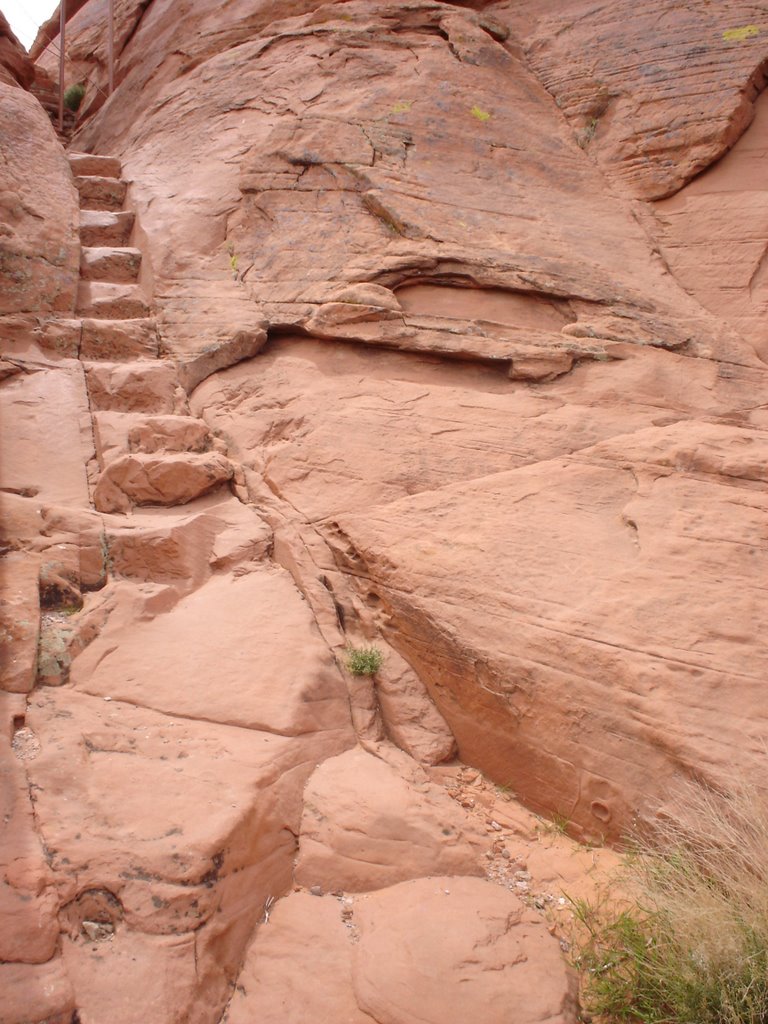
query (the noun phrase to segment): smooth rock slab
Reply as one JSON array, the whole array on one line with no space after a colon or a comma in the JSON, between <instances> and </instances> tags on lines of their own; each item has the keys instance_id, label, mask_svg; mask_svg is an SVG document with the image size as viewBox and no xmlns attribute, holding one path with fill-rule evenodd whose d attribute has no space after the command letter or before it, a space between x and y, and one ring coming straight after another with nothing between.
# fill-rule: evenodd
<instances>
[{"instance_id":1,"label":"smooth rock slab","mask_svg":"<svg viewBox=\"0 0 768 1024\"><path fill-rule=\"evenodd\" d=\"M72 1014L75 1007L75 998L70 979L65 971L61 958L57 957L43 964L0 963L0 990L2 997L0 1004L0 1024L71 1024Z\"/></svg>"},{"instance_id":2,"label":"smooth rock slab","mask_svg":"<svg viewBox=\"0 0 768 1024\"><path fill-rule=\"evenodd\" d=\"M38 578L39 574L39 559L20 553L9 553L0 560L0 663L2 670L0 689L16 693L28 693L35 684L40 607Z\"/></svg>"},{"instance_id":3,"label":"smooth rock slab","mask_svg":"<svg viewBox=\"0 0 768 1024\"><path fill-rule=\"evenodd\" d=\"M409 881L356 901L354 919L361 936L354 952L353 983L358 1005L380 1024L438 1024L479 1021L485 1024L565 1024L577 1021L576 981L565 962L556 939L549 934L545 921L506 890L482 879L443 877Z\"/></svg>"},{"instance_id":4,"label":"smooth rock slab","mask_svg":"<svg viewBox=\"0 0 768 1024\"><path fill-rule=\"evenodd\" d=\"M454 756L456 751L456 744L450 729L415 672L396 652L391 650L375 677L376 694L386 733L400 748L408 753L422 765L436 765Z\"/></svg>"},{"instance_id":5,"label":"smooth rock slab","mask_svg":"<svg viewBox=\"0 0 768 1024\"><path fill-rule=\"evenodd\" d=\"M108 627L73 664L72 679L78 689L181 715L287 735L302 735L325 729L346 728L349 715L346 688L340 674L319 635L308 608L285 571L262 567L241 577L217 576L166 614L137 624L129 633Z\"/></svg>"},{"instance_id":6,"label":"smooth rock slab","mask_svg":"<svg viewBox=\"0 0 768 1024\"><path fill-rule=\"evenodd\" d=\"M380 888L417 876L436 874L482 874L480 854L483 838L471 819L441 788L430 783L427 778L405 755L395 756L393 765L357 747L317 767L306 787L296 874L297 882L308 887L319 884L324 891L344 890L357 892Z\"/></svg>"},{"instance_id":7,"label":"smooth rock slab","mask_svg":"<svg viewBox=\"0 0 768 1024\"><path fill-rule=\"evenodd\" d=\"M320 898L299 891L278 902L267 925L259 929L248 951L229 1010L229 1024L252 1024L257 1020L262 1024L307 1024L311 1022L332 1022L336 1024L375 1024L359 1007L352 988L351 962L352 934L342 915L345 905L333 897Z\"/></svg>"},{"instance_id":8,"label":"smooth rock slab","mask_svg":"<svg viewBox=\"0 0 768 1024\"><path fill-rule=\"evenodd\" d=\"M2 458L0 462L0 489L36 497L41 502L88 508L89 501L85 466L92 453L92 439L87 397L81 367L72 360L63 360L55 366L28 365L29 372L16 374L0 388L0 422L2 426Z\"/></svg>"},{"instance_id":9,"label":"smooth rock slab","mask_svg":"<svg viewBox=\"0 0 768 1024\"><path fill-rule=\"evenodd\" d=\"M637 813L654 814L683 762L714 783L735 765L757 771L767 724L761 695L766 671L764 578L768 505L764 491L768 443L762 431L688 419L682 423L637 430L578 453L396 502L362 516L347 516L338 543L339 560L365 576L386 607L391 635L430 690L456 736L462 759L481 768L500 784L510 783L528 806L563 815L593 835L620 836Z\"/></svg>"}]
</instances>

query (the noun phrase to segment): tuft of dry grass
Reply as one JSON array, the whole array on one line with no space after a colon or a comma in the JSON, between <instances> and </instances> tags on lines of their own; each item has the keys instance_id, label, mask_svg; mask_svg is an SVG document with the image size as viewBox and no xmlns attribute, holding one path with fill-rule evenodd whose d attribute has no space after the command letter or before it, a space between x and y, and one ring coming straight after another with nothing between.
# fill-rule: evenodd
<instances>
[{"instance_id":1,"label":"tuft of dry grass","mask_svg":"<svg viewBox=\"0 0 768 1024\"><path fill-rule=\"evenodd\" d=\"M645 1024L768 1024L768 802L754 786L736 781L725 794L692 783L682 789L671 810L634 840L634 851L628 859L626 885L633 896L629 901L573 902L583 938L576 946L575 964L584 973L583 998L589 1012L616 1021L633 1021Z\"/></svg>"}]
</instances>

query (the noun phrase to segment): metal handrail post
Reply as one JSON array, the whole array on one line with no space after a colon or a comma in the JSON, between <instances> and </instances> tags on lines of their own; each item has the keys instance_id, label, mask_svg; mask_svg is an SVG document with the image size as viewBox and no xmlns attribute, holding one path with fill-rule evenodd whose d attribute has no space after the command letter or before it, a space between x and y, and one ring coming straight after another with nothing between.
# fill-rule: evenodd
<instances>
[{"instance_id":1,"label":"metal handrail post","mask_svg":"<svg viewBox=\"0 0 768 1024\"><path fill-rule=\"evenodd\" d=\"M65 64L65 35L66 13L66 0L60 0L60 35L59 42L60 46L59 75L59 131L63 133L64 115L64 86Z\"/></svg>"},{"instance_id":2,"label":"metal handrail post","mask_svg":"<svg viewBox=\"0 0 768 1024\"><path fill-rule=\"evenodd\" d=\"M114 0L108 0L108 94L111 95L114 89Z\"/></svg>"}]
</instances>

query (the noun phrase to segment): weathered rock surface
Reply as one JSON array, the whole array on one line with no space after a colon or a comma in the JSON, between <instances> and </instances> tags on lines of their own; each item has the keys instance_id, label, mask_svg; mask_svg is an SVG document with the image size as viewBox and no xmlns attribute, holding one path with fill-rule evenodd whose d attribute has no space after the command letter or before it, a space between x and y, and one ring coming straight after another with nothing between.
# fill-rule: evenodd
<instances>
[{"instance_id":1,"label":"weathered rock surface","mask_svg":"<svg viewBox=\"0 0 768 1024\"><path fill-rule=\"evenodd\" d=\"M514 778L516 792L533 804L581 822L592 834L620 832L633 815L648 805L648 771L656 784L670 779L682 762L724 770L743 736L757 744L764 728L757 693L767 664L751 629L761 630L759 535L768 507L758 484L764 442L736 427L688 423L649 429L601 443L569 458L548 461L388 505L384 511L338 520L347 548L340 557L359 573L363 564L390 617L388 628L430 689L456 735L463 759L486 766L492 776ZM450 598L433 585L436 560L453 583ZM722 578L734 580L735 592L723 595ZM684 569L694 559L699 571L694 575ZM717 720L716 734L705 724Z\"/></svg>"},{"instance_id":2,"label":"weathered rock surface","mask_svg":"<svg viewBox=\"0 0 768 1024\"><path fill-rule=\"evenodd\" d=\"M751 123L754 100L765 85L766 13L761 7L746 8L735 0L682 8L657 0L615 3L608 14L589 0L565 5L545 1L543 15L525 9L531 5L513 3L499 4L501 17L509 16L523 29L525 51L533 67L577 133L578 140L616 182L643 199L658 199L672 194L727 152Z\"/></svg>"},{"instance_id":3,"label":"weathered rock surface","mask_svg":"<svg viewBox=\"0 0 768 1024\"><path fill-rule=\"evenodd\" d=\"M66 79L87 85L74 152L66 160L43 110L24 90L24 65L0 82L2 135L0 300L2 765L1 1024L200 1024L324 1020L402 1024L460 1019L573 1022L572 984L557 945L569 916L564 893L592 893L608 855L578 850L515 802L562 817L571 836L618 837L635 815L654 814L679 774L717 782L734 766L759 777L768 730L763 706L766 473L764 236L766 11L726 1L683 8L671 0L502 2L235 0L223 5L116 0L116 93L107 99L103 4L70 0ZM378 645L385 659L373 679L346 672L345 647ZM38 83L59 75L54 23L37 40Z\"/></svg>"},{"instance_id":4,"label":"weathered rock surface","mask_svg":"<svg viewBox=\"0 0 768 1024\"><path fill-rule=\"evenodd\" d=\"M768 200L760 171L768 152L768 94L763 93L755 104L755 118L749 129L723 158L671 197L652 206L664 256L676 277L691 295L750 340L763 359L768 359L765 318L768 307L768 265L765 240L768 229Z\"/></svg>"},{"instance_id":5,"label":"weathered rock surface","mask_svg":"<svg viewBox=\"0 0 768 1024\"><path fill-rule=\"evenodd\" d=\"M66 159L57 141L49 118L37 100L29 93L0 81L0 261L0 315L25 311L66 313L74 308L79 259L79 251L75 234L77 222L77 199Z\"/></svg>"},{"instance_id":6,"label":"weathered rock surface","mask_svg":"<svg viewBox=\"0 0 768 1024\"><path fill-rule=\"evenodd\" d=\"M340 890L359 892L386 887L400 881L432 874L482 875L480 864L481 838L464 812L404 757L388 762L358 748L325 762L312 775L305 790L296 880L308 889L318 884L325 893Z\"/></svg>"},{"instance_id":7,"label":"weathered rock surface","mask_svg":"<svg viewBox=\"0 0 768 1024\"><path fill-rule=\"evenodd\" d=\"M120 363L101 362L86 365L86 373L90 403L94 411L102 410L172 414L178 412L183 404L173 366L166 362L150 360Z\"/></svg>"},{"instance_id":8,"label":"weathered rock surface","mask_svg":"<svg viewBox=\"0 0 768 1024\"><path fill-rule=\"evenodd\" d=\"M206 586L183 600L168 614L138 625L130 641L117 626L120 642L117 646L109 624L73 665L72 680L75 687L94 694L200 719L295 736L335 727L341 728L346 716L346 692L340 674L313 627L310 617L285 571L260 568L236 578L226 575L214 577ZM152 672L142 672L136 663L140 653L152 666ZM190 645L190 636L197 636L197 644ZM301 649L295 642L301 636Z\"/></svg>"},{"instance_id":9,"label":"weathered rock surface","mask_svg":"<svg viewBox=\"0 0 768 1024\"><path fill-rule=\"evenodd\" d=\"M384 1024L411 1024L459 1019L508 1021L512 1011L517 1022L575 1022L575 985L564 966L558 946L540 919L514 896L480 879L445 876L403 883L363 897L337 899L296 893L280 903L250 948L228 1015L232 1024L242 1024L255 1019L271 1022L327 1019L358 1024L374 1021Z\"/></svg>"},{"instance_id":10,"label":"weathered rock surface","mask_svg":"<svg viewBox=\"0 0 768 1024\"><path fill-rule=\"evenodd\" d=\"M359 1005L377 1021L438 1024L447 1019L482 1019L492 1024L508 1021L512 1011L517 1021L564 1023L576 1020L575 981L566 971L559 948L541 920L511 895L481 879L440 877L409 882L364 897L354 915L361 935L354 954L353 983Z\"/></svg>"},{"instance_id":11,"label":"weathered rock surface","mask_svg":"<svg viewBox=\"0 0 768 1024\"><path fill-rule=\"evenodd\" d=\"M0 83L28 88L34 79L34 66L17 38L11 29L5 16L0 11Z\"/></svg>"},{"instance_id":12,"label":"weathered rock surface","mask_svg":"<svg viewBox=\"0 0 768 1024\"><path fill-rule=\"evenodd\" d=\"M250 1024L255 1018L267 1024L300 1024L305 1021L337 1021L346 1024L371 1024L373 1019L359 1007L352 985L352 928L350 903L341 903L334 897L319 898L299 891L279 902L265 927L259 930L256 941L250 946L229 1009L229 1024Z\"/></svg>"},{"instance_id":13,"label":"weathered rock surface","mask_svg":"<svg viewBox=\"0 0 768 1024\"><path fill-rule=\"evenodd\" d=\"M216 453L185 453L154 455L140 453L122 456L111 462L101 475L94 491L94 506L101 512L126 512L134 505L151 505L172 506L185 504L223 484L233 476L234 468L225 457Z\"/></svg>"},{"instance_id":14,"label":"weathered rock surface","mask_svg":"<svg viewBox=\"0 0 768 1024\"><path fill-rule=\"evenodd\" d=\"M41 691L30 709L29 724L45 743L29 769L37 794L36 813L48 846L67 925L63 957L76 988L81 1016L96 1021L108 1013L121 1020L212 1020L235 973L241 950L269 895L283 890L290 879L302 784L313 762L339 751L350 739L343 720L325 720L332 728L299 738L218 724L210 719L191 721L182 705L161 713L129 702L61 689ZM115 938L92 944L83 923L95 914L82 894L102 892L100 920L110 923ZM143 985L141 979L151 975L154 981Z\"/></svg>"}]
</instances>

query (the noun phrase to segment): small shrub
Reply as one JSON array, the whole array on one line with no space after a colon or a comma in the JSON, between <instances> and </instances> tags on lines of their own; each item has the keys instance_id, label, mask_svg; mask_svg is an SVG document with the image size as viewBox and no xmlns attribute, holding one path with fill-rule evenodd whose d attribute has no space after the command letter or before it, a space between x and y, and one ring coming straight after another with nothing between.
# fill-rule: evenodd
<instances>
[{"instance_id":1,"label":"small shrub","mask_svg":"<svg viewBox=\"0 0 768 1024\"><path fill-rule=\"evenodd\" d=\"M63 100L65 107L71 111L76 112L79 108L85 95L85 86L80 83L69 86L64 93Z\"/></svg>"},{"instance_id":2,"label":"small shrub","mask_svg":"<svg viewBox=\"0 0 768 1024\"><path fill-rule=\"evenodd\" d=\"M349 647L346 651L346 665L350 673L357 676L373 675L380 669L383 662L383 654L377 647Z\"/></svg>"},{"instance_id":3,"label":"small shrub","mask_svg":"<svg viewBox=\"0 0 768 1024\"><path fill-rule=\"evenodd\" d=\"M483 109L476 105L471 108L470 112L474 118L482 122L486 122L491 119L491 114Z\"/></svg>"},{"instance_id":4,"label":"small shrub","mask_svg":"<svg viewBox=\"0 0 768 1024\"><path fill-rule=\"evenodd\" d=\"M766 1024L768 1020L768 807L754 789L740 783L728 797L692 785L687 788L673 814L656 825L650 834L637 840L637 851L629 860L626 882L633 897L619 906L575 900L573 907L584 937L576 945L575 965L584 972L584 1002L590 1012L614 1021L630 1021L645 1024Z\"/></svg>"}]
</instances>

